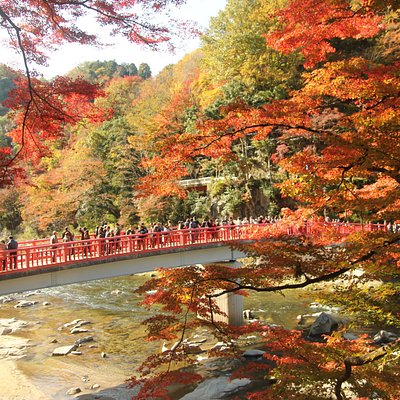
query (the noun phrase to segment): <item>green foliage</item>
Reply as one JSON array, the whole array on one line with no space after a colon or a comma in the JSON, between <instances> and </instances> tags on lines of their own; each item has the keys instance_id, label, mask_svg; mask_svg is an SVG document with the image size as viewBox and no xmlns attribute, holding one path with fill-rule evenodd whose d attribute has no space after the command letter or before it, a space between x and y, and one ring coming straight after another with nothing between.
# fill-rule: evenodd
<instances>
[{"instance_id":1,"label":"green foliage","mask_svg":"<svg viewBox=\"0 0 400 400\"><path fill-rule=\"evenodd\" d=\"M251 105L259 105L270 99L285 98L288 91L299 86L300 77L298 67L299 62L294 55L285 56L267 47L264 35L275 24L266 11L265 2L261 0L246 0L234 1L230 0L224 11L211 20L210 28L202 38L203 42L204 64L212 84L222 83L222 87L225 104L241 98ZM285 1L277 2L267 2L270 8L276 7Z\"/></svg>"},{"instance_id":2,"label":"green foliage","mask_svg":"<svg viewBox=\"0 0 400 400\"><path fill-rule=\"evenodd\" d=\"M2 189L0 192L0 196L2 200L0 207L0 230L6 230L10 232L16 232L19 226L22 221L21 213L21 209L22 205L20 201L20 195L18 191L14 189Z\"/></svg>"},{"instance_id":3,"label":"green foliage","mask_svg":"<svg viewBox=\"0 0 400 400\"><path fill-rule=\"evenodd\" d=\"M134 63L125 63L119 64L114 60L110 60L108 61L95 61L85 62L72 69L67 75L73 78L81 77L88 81L92 83L103 83L113 78L128 76L138 76L138 69Z\"/></svg>"},{"instance_id":4,"label":"green foliage","mask_svg":"<svg viewBox=\"0 0 400 400\"><path fill-rule=\"evenodd\" d=\"M15 87L13 81L17 76L17 74L4 64L0 64L0 117L6 114L9 110L1 104L7 99L9 91Z\"/></svg>"},{"instance_id":5,"label":"green foliage","mask_svg":"<svg viewBox=\"0 0 400 400\"><path fill-rule=\"evenodd\" d=\"M142 63L139 65L138 74L141 78L145 80L150 78L152 74L151 71L150 66L146 63Z\"/></svg>"}]
</instances>

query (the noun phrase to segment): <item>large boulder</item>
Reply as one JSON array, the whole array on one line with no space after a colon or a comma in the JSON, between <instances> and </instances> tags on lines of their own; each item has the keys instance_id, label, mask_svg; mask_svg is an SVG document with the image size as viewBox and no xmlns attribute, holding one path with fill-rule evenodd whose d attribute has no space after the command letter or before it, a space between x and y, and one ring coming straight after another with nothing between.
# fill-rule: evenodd
<instances>
[{"instance_id":1,"label":"large boulder","mask_svg":"<svg viewBox=\"0 0 400 400\"><path fill-rule=\"evenodd\" d=\"M332 316L323 312L317 317L317 318L314 322L310 328L309 335L311 337L318 337L322 335L328 335L338 328L339 324L337 320Z\"/></svg>"},{"instance_id":2,"label":"large boulder","mask_svg":"<svg viewBox=\"0 0 400 400\"><path fill-rule=\"evenodd\" d=\"M229 377L223 376L218 377L210 379L204 381L198 385L196 389L192 392L187 394L180 399L183 400L202 400L221 399L228 396L232 395L239 390L251 383L251 382L248 378L236 379L230 380Z\"/></svg>"}]
</instances>

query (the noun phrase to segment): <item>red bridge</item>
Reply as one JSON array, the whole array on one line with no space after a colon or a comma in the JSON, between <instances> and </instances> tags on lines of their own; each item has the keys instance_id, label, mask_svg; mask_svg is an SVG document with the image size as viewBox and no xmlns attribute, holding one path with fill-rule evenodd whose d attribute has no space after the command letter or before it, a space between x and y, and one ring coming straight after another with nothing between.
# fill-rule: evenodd
<instances>
[{"instance_id":1,"label":"red bridge","mask_svg":"<svg viewBox=\"0 0 400 400\"><path fill-rule=\"evenodd\" d=\"M0 294L4 294L72 283L150 271L158 267L182 266L200 263L206 263L238 259L246 255L230 249L229 244L234 241L248 239L251 231L262 225L220 226L216 228L204 228L166 231L157 233L126 235L103 239L94 239L59 243L51 245L49 239L44 239L20 242L18 250L6 250L0 256ZM345 235L355 231L386 230L386 224L360 224L324 223L324 225L333 227L341 234ZM288 235L310 234L315 223L309 223L297 228L288 228Z\"/></svg>"}]
</instances>

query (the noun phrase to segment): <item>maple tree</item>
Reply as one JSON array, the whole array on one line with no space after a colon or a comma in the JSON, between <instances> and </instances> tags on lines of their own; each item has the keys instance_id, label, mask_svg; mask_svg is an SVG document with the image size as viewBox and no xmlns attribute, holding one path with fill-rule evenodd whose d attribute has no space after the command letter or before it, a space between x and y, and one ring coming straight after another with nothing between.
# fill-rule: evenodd
<instances>
[{"instance_id":1,"label":"maple tree","mask_svg":"<svg viewBox=\"0 0 400 400\"><path fill-rule=\"evenodd\" d=\"M282 219L279 224L253 230L254 243L235 245L259 261L232 268L221 265L193 266L177 270L162 270L139 290L143 294L151 292L145 299L146 306L161 305L164 314L147 320L149 339L177 340L174 350L150 357L139 370L143 378L133 378L132 384L144 382L137 398L168 397L161 389L164 383L179 382L179 374L171 374L173 362L196 363L195 359L185 354L184 339L191 329L206 325L218 339L230 344L233 355L237 354L233 341L245 333L256 332L265 343L267 351L264 357L269 367L264 389L245 395L253 400L274 398L297 399L348 398L343 389L344 382L351 381L352 398L398 398L400 394L395 381L399 373L398 355L399 341L379 348L366 335L354 340L345 340L344 329L318 343L305 340L301 331L252 324L237 328L220 323L213 317L221 312L213 300L224 293L269 292L293 290L340 278L345 282L320 300L338 306L356 321L399 330L400 326L398 294L400 234L392 231L371 232L367 229L344 236L323 224L325 215L361 221L399 221L400 154L399 149L399 63L388 26L395 32L398 25L399 5L397 1L293 0L270 17L276 18L276 24L265 35L267 44L278 51L299 53L303 58L304 73L302 87L289 93L287 99L272 100L257 108L242 101L225 105L216 119L199 118L195 131L181 130L158 136L159 154L148 162L158 177L166 175L166 168L177 165L182 168L166 182L159 179L158 188L148 184L149 191L171 190L170 185L186 172L182 167L201 156L218 159L232 157L234 144L251 134L253 141L270 139L276 142L274 160L288 176L279 186L281 194L294 200L293 210L282 210ZM304 219L312 222L312 233L287 236L287 228L304 226ZM247 366L233 376L247 376L263 366ZM363 270L362 286L352 278L353 269ZM161 365L169 371L155 376L148 375ZM193 383L201 378L193 374Z\"/></svg>"}]
</instances>

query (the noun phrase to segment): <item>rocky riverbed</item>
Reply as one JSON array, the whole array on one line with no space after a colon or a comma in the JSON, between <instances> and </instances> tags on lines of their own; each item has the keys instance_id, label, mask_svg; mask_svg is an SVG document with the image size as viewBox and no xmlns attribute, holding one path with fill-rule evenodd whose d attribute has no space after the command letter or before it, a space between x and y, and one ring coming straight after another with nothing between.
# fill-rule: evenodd
<instances>
[{"instance_id":1,"label":"rocky riverbed","mask_svg":"<svg viewBox=\"0 0 400 400\"><path fill-rule=\"evenodd\" d=\"M128 400L136 393L135 389L128 389L125 381L146 356L154 352L162 351L160 343L149 343L145 341L145 331L140 322L151 314L140 306L141 299L132 291L149 277L142 275L74 285L0 298L0 400L40 400L44 399L59 400L74 399L87 400L91 399ZM229 375L233 368L252 359L261 357L263 351L257 350L257 337L251 336L243 339L242 347L251 349L250 353L244 353L238 360L208 359L206 350L218 344L204 331L194 333L187 345L188 351L195 352L200 364L195 368L206 379L196 388L174 388L174 398L187 400L227 398L239 391L248 389L260 383L244 380L229 380ZM248 310L247 317L254 317L267 323L275 323L290 328L296 327L299 321L296 317L300 314L314 318L322 311L328 311L312 301L310 293L289 293L285 296L273 295L250 297L245 300L245 306Z\"/></svg>"}]
</instances>

